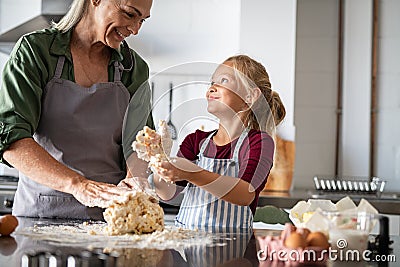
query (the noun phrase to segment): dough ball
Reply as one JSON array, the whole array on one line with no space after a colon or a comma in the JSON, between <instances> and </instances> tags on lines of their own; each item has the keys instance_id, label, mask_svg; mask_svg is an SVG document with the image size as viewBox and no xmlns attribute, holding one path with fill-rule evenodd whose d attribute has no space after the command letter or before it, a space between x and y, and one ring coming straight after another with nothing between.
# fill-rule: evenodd
<instances>
[{"instance_id":1,"label":"dough ball","mask_svg":"<svg viewBox=\"0 0 400 267\"><path fill-rule=\"evenodd\" d=\"M164 214L163 210L158 203L154 203L149 195L139 191L134 192L129 192L122 198L114 200L110 206L104 211L103 216L107 223L106 231L110 235L120 235L130 233L138 234L151 233L155 231L162 231L164 228Z\"/></svg>"}]
</instances>

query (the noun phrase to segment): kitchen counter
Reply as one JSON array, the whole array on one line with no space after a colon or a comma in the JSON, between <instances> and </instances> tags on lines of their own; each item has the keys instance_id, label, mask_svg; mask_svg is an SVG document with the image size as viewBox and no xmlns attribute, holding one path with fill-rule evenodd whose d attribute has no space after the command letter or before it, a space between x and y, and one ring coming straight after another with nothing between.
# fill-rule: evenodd
<instances>
[{"instance_id":1,"label":"kitchen counter","mask_svg":"<svg viewBox=\"0 0 400 267\"><path fill-rule=\"evenodd\" d=\"M257 257L257 253L260 249L255 236L280 233L275 231L255 229L254 234L246 232L239 233L235 232L215 233L212 245L199 243L192 247L181 249L166 249L162 250L131 248L119 248L117 253L104 252L104 247L85 246L79 245L70 246L62 242L47 241L14 233L9 237L0 237L0 265L9 267L20 266L121 266L121 259L124 266L212 266L216 265L223 266L285 266L283 262L279 264L268 260L260 262ZM19 218L19 224L17 231L36 224L58 225L64 222L57 220L45 220L25 218ZM394 242L392 246L396 259L400 259L400 236L392 236L391 238ZM354 262L355 266L397 266L395 261L382 265L376 263ZM166 216L166 224L171 224L173 216ZM345 266L350 266L351 262L346 262ZM321 266L333 266L332 263ZM337 266L344 266L339 262Z\"/></svg>"},{"instance_id":2,"label":"kitchen counter","mask_svg":"<svg viewBox=\"0 0 400 267\"><path fill-rule=\"evenodd\" d=\"M141 243L136 238L129 239L121 237L120 241L112 237L95 235L92 239L85 235L73 235L72 239L66 239L64 234L57 234L64 230L68 234L71 230L66 229L72 225L78 229L82 226L82 221L23 218L18 217L19 225L14 233L8 237L4 236L0 237L0 266L38 266L42 267L59 266L110 266L145 266L161 266L165 267L172 266L212 266L229 262L229 266L257 265L255 241L252 231L228 231L208 235L212 243L198 242L197 236L193 238L194 242L186 239L185 244L174 243L176 247L165 241L167 248L159 249L147 242L148 246L134 245ZM43 232L38 236L37 231L31 229L36 225L38 228L47 226L64 227L53 232L52 237ZM165 215L165 224L169 226L173 224L174 215ZM55 240L54 236L61 236Z\"/></svg>"},{"instance_id":3,"label":"kitchen counter","mask_svg":"<svg viewBox=\"0 0 400 267\"><path fill-rule=\"evenodd\" d=\"M259 206L271 205L282 208L291 208L299 201L304 200L306 201L311 198L325 199L329 199L335 202L346 196L345 194L339 194L329 193L321 194L316 191L312 190L298 189L287 192L262 191L260 194L258 205ZM349 195L357 205L362 198L364 198L377 209L379 213L388 214L393 214L400 215L400 200L397 193L388 193L384 192L379 199L372 195Z\"/></svg>"},{"instance_id":4,"label":"kitchen counter","mask_svg":"<svg viewBox=\"0 0 400 267\"><path fill-rule=\"evenodd\" d=\"M267 205L271 205L282 208L289 209L296 205L298 201L304 200L306 201L311 198L318 199L331 199L334 203L347 195L330 193L321 194L314 190L301 189L297 189L288 192L270 191L263 191L260 193L258 205L260 207ZM379 213L386 214L400 215L400 200L399 193L390 193L384 192L379 199L373 195L349 195L356 204L358 204L362 197L363 197L377 209ZM173 213L177 214L179 210L179 206L183 195L179 195L176 199L168 203L162 202L160 204L167 213Z\"/></svg>"}]
</instances>

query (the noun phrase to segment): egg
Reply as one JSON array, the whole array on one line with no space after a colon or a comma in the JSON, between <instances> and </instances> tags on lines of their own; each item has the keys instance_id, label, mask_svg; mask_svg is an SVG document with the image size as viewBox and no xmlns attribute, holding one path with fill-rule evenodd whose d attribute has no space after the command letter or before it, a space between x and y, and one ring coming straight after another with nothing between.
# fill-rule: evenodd
<instances>
[{"instance_id":1,"label":"egg","mask_svg":"<svg viewBox=\"0 0 400 267\"><path fill-rule=\"evenodd\" d=\"M306 240L303 236L303 235L297 232L292 232L286 239L284 242L285 246L288 248L293 249L302 248L306 247Z\"/></svg>"},{"instance_id":2,"label":"egg","mask_svg":"<svg viewBox=\"0 0 400 267\"><path fill-rule=\"evenodd\" d=\"M314 247L319 247L323 249L327 249L329 248L329 244L327 236L323 233L318 231L314 232L312 232L308 235L306 240L307 246Z\"/></svg>"},{"instance_id":3,"label":"egg","mask_svg":"<svg viewBox=\"0 0 400 267\"><path fill-rule=\"evenodd\" d=\"M284 228L284 229L281 233L280 237L284 242L286 238L286 237L290 235L292 232L296 231L296 228L293 224L289 223L285 223Z\"/></svg>"},{"instance_id":4,"label":"egg","mask_svg":"<svg viewBox=\"0 0 400 267\"><path fill-rule=\"evenodd\" d=\"M16 217L10 214L9 214L2 216L0 219L0 235L7 236L11 234L15 229L18 225L18 221Z\"/></svg>"},{"instance_id":5,"label":"egg","mask_svg":"<svg viewBox=\"0 0 400 267\"><path fill-rule=\"evenodd\" d=\"M18 245L14 237L10 236L1 236L0 239L0 254L6 256L12 255L15 251L17 249Z\"/></svg>"},{"instance_id":6,"label":"egg","mask_svg":"<svg viewBox=\"0 0 400 267\"><path fill-rule=\"evenodd\" d=\"M302 236L306 239L311 232L308 228L297 228L296 232L297 232L301 234L302 234Z\"/></svg>"}]
</instances>

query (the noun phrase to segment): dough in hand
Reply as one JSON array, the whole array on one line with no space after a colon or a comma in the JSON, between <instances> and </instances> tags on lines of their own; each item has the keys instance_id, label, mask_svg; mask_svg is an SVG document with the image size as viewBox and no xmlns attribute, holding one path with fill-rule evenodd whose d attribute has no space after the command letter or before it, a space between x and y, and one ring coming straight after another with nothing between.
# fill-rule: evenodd
<instances>
[{"instance_id":1,"label":"dough in hand","mask_svg":"<svg viewBox=\"0 0 400 267\"><path fill-rule=\"evenodd\" d=\"M107 224L106 230L109 235L120 235L130 233L138 234L151 233L155 231L162 231L164 228L164 214L163 210L158 203L154 203L149 195L139 191L126 193L123 198L115 199L103 213L104 219L106 220Z\"/></svg>"},{"instance_id":2,"label":"dough in hand","mask_svg":"<svg viewBox=\"0 0 400 267\"><path fill-rule=\"evenodd\" d=\"M167 161L172 148L172 139L166 123L164 120L160 120L159 125L158 132L146 126L142 130L138 132L136 139L132 144L133 150L137 152L139 158L149 163L150 166L154 166L158 162Z\"/></svg>"}]
</instances>

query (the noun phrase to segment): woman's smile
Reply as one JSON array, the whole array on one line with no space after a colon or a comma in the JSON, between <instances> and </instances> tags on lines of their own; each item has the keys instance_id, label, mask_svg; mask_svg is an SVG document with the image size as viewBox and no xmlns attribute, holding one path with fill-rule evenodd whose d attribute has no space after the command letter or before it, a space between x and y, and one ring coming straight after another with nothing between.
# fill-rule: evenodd
<instances>
[{"instance_id":1,"label":"woman's smile","mask_svg":"<svg viewBox=\"0 0 400 267\"><path fill-rule=\"evenodd\" d=\"M115 28L115 32L123 39L121 41L129 36L129 35L126 36L122 33L116 29Z\"/></svg>"}]
</instances>

